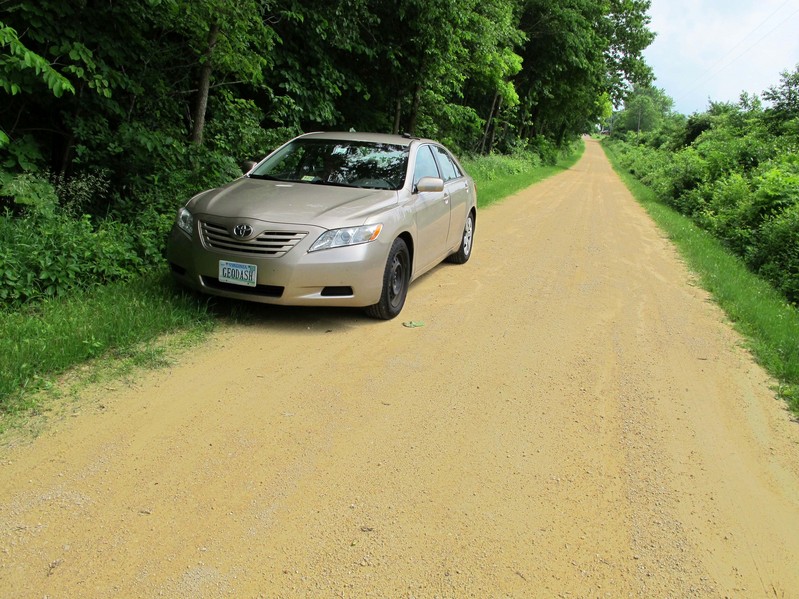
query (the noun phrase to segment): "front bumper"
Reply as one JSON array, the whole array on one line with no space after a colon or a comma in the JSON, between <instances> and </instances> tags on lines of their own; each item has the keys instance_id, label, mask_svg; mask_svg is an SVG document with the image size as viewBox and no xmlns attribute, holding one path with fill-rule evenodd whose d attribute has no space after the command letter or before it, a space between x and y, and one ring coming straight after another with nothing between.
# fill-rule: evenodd
<instances>
[{"instance_id":1,"label":"front bumper","mask_svg":"<svg viewBox=\"0 0 799 599\"><path fill-rule=\"evenodd\" d=\"M388 236L381 235L377 240L369 243L308 253L309 248L325 230L317 227L303 227L307 232L303 239L283 255L278 257L258 256L246 252L210 247L199 233L200 222L195 222L195 229L191 239L175 225L171 231L167 246L167 258L174 278L186 286L206 294L248 301L278 305L364 307L377 303L380 298L386 261L389 250L384 241ZM221 282L219 278L219 260L233 261L257 266L256 287L250 287ZM290 229L284 225L269 224L271 230Z\"/></svg>"}]
</instances>

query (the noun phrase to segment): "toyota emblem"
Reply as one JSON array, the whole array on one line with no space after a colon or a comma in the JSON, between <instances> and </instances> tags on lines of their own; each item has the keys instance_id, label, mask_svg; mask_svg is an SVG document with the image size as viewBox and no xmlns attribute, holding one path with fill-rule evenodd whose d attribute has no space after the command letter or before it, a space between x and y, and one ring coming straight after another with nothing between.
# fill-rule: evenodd
<instances>
[{"instance_id":1,"label":"toyota emblem","mask_svg":"<svg viewBox=\"0 0 799 599\"><path fill-rule=\"evenodd\" d=\"M253 229L250 225L246 224L239 224L234 227L233 232L233 236L240 238L245 238L249 237L252 233Z\"/></svg>"}]
</instances>

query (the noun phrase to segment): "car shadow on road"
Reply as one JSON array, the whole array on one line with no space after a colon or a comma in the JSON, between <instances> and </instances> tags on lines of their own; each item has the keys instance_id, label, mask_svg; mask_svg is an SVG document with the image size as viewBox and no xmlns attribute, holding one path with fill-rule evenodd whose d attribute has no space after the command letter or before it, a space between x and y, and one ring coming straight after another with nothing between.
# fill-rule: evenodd
<instances>
[{"instance_id":1,"label":"car shadow on road","mask_svg":"<svg viewBox=\"0 0 799 599\"><path fill-rule=\"evenodd\" d=\"M371 327L400 326L409 318L403 318L403 313L389 321L375 319L367 316L364 308L343 307L287 306L257 303L218 297L204 297L210 312L221 322L246 327L262 327L284 332L305 333L312 335ZM435 275L438 270L459 266L443 262L431 269L410 284L409 295L425 280Z\"/></svg>"},{"instance_id":2,"label":"car shadow on road","mask_svg":"<svg viewBox=\"0 0 799 599\"><path fill-rule=\"evenodd\" d=\"M368 316L363 308L347 307L289 306L258 303L206 295L182 287L170 280L172 294L189 295L200 304L204 304L207 311L217 323L248 328L266 328L282 332L302 333L313 335L370 327L401 326L403 321L403 314L389 321L375 319ZM424 281L431 277L439 270L458 266L442 262L410 284L409 295Z\"/></svg>"},{"instance_id":3,"label":"car shadow on road","mask_svg":"<svg viewBox=\"0 0 799 599\"><path fill-rule=\"evenodd\" d=\"M331 307L332 308L284 306L246 302L223 298L212 298L208 300L209 310L219 322L249 328L265 328L297 334L304 333L312 335L322 334L377 325L381 322L370 318L359 308Z\"/></svg>"}]
</instances>

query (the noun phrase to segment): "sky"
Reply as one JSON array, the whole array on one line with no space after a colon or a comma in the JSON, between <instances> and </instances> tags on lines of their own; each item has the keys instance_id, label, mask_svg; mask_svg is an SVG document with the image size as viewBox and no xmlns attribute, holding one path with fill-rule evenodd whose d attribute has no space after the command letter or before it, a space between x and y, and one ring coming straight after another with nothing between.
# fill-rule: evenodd
<instances>
[{"instance_id":1,"label":"sky","mask_svg":"<svg viewBox=\"0 0 799 599\"><path fill-rule=\"evenodd\" d=\"M799 62L799 0L651 0L649 29L657 34L655 41L644 52L645 59L653 69L656 79L654 84L675 101L674 110L685 115L708 110L710 102L737 102L743 91L759 95L770 87L779 85L781 72L794 70Z\"/></svg>"}]
</instances>

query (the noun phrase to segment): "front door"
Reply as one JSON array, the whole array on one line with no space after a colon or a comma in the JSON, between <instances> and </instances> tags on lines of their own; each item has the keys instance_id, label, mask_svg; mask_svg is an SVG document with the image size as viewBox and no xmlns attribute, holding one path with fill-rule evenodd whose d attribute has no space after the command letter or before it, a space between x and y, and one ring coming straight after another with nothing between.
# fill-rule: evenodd
<instances>
[{"instance_id":1,"label":"front door","mask_svg":"<svg viewBox=\"0 0 799 599\"><path fill-rule=\"evenodd\" d=\"M442 192L425 192L416 194L415 204L417 229L416 250L416 271L420 272L426 270L442 259L447 248L447 243L450 221L450 196L446 189ZM414 171L414 188L422 177L441 177L430 146L426 145L420 148L417 154Z\"/></svg>"}]
</instances>

